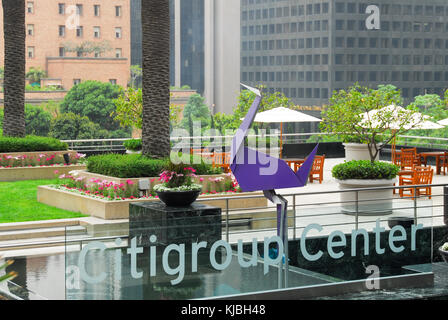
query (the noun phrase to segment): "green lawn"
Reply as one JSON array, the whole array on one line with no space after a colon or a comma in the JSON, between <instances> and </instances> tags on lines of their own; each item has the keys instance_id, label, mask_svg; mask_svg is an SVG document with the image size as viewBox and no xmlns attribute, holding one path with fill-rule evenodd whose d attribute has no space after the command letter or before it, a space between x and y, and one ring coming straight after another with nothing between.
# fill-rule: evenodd
<instances>
[{"instance_id":1,"label":"green lawn","mask_svg":"<svg viewBox=\"0 0 448 320\"><path fill-rule=\"evenodd\" d=\"M0 223L15 222L58 219L84 217L85 215L64 210L53 207L37 202L37 186L44 185L54 184L55 180L34 180L11 182L0 182Z\"/></svg>"}]
</instances>

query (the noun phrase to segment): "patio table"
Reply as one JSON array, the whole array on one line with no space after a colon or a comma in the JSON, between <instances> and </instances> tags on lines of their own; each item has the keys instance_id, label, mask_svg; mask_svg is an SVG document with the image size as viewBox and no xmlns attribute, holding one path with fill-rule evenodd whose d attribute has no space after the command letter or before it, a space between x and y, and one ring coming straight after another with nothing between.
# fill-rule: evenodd
<instances>
[{"instance_id":1,"label":"patio table","mask_svg":"<svg viewBox=\"0 0 448 320\"><path fill-rule=\"evenodd\" d=\"M296 173L299 168L305 161L305 159L301 158L283 158L283 159L288 165L289 166L293 165L293 169Z\"/></svg>"},{"instance_id":2,"label":"patio table","mask_svg":"<svg viewBox=\"0 0 448 320\"><path fill-rule=\"evenodd\" d=\"M441 168L442 162L441 160L445 153L443 152L422 152L422 153L417 154L423 158L423 163L426 167L427 163L427 158L430 157L434 157L436 161L436 174L441 174Z\"/></svg>"}]
</instances>

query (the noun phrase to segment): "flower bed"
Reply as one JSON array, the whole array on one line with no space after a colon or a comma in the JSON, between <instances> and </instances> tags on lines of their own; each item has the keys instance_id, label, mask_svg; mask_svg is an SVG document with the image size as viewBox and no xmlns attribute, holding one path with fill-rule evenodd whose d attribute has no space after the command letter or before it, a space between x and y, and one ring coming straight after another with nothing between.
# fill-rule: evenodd
<instances>
[{"instance_id":1,"label":"flower bed","mask_svg":"<svg viewBox=\"0 0 448 320\"><path fill-rule=\"evenodd\" d=\"M9 181L34 180L39 179L51 179L55 177L55 170L59 174L66 174L71 171L76 170L81 170L87 167L79 161L85 156L74 151L66 151L35 152L1 153L0 154L0 181L4 182ZM68 161L68 164L64 158L65 154Z\"/></svg>"},{"instance_id":2,"label":"flower bed","mask_svg":"<svg viewBox=\"0 0 448 320\"><path fill-rule=\"evenodd\" d=\"M82 189L69 189L63 186L38 186L37 198L39 202L62 209L80 213L104 219L125 219L129 218L129 203L136 202L155 201L159 201L158 198L151 196L137 198L119 199L110 199L95 194L87 193ZM252 198L251 199L237 198L249 195L261 195L261 193L231 193L209 194L202 194L198 199L227 197L232 195L232 199L228 201L230 209L235 209L251 207L263 207L267 206L267 201L264 197ZM226 207L226 200L212 200L200 202L210 205L220 207L224 210Z\"/></svg>"},{"instance_id":3,"label":"flower bed","mask_svg":"<svg viewBox=\"0 0 448 320\"><path fill-rule=\"evenodd\" d=\"M231 175L227 174L219 174L215 175L204 175L198 176L194 178L194 182L202 185L202 193L215 194L228 191L231 192L237 192L237 186L233 180ZM128 181L132 181L133 183L138 184L140 180L144 180L149 181L150 188L149 186L150 193L153 193L153 189L155 185L162 183L159 177L130 178L120 178L93 173L89 172L85 170L79 170L76 172L72 172L72 175L77 178L84 177L86 184L96 183L94 181L104 181L113 182L119 184L124 184Z\"/></svg>"}]
</instances>

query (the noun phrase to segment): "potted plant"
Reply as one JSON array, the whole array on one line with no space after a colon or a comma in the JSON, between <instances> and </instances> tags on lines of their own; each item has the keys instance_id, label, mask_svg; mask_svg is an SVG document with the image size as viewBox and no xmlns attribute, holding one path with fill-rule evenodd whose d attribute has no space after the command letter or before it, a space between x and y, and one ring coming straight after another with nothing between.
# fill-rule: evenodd
<instances>
[{"instance_id":1,"label":"potted plant","mask_svg":"<svg viewBox=\"0 0 448 320\"><path fill-rule=\"evenodd\" d=\"M163 202L168 206L188 206L196 200L202 189L202 185L193 183L193 180L196 176L195 169L182 163L178 164L174 164L170 162L166 169L161 173L159 179L163 183L154 186L154 190L161 201Z\"/></svg>"},{"instance_id":2,"label":"potted plant","mask_svg":"<svg viewBox=\"0 0 448 320\"><path fill-rule=\"evenodd\" d=\"M439 253L440 253L444 261L448 263L448 242L445 242L439 249Z\"/></svg>"},{"instance_id":3,"label":"potted plant","mask_svg":"<svg viewBox=\"0 0 448 320\"><path fill-rule=\"evenodd\" d=\"M392 187L396 181L396 177L400 169L395 165L387 162L364 160L353 160L333 166L332 173L333 176L339 184L340 190L375 187ZM342 211L348 213L357 213L363 215L373 215L388 214L392 213L392 205L393 189L385 189L383 190L376 190L353 192L340 192ZM356 200L359 201L357 205Z\"/></svg>"},{"instance_id":4,"label":"potted plant","mask_svg":"<svg viewBox=\"0 0 448 320\"><path fill-rule=\"evenodd\" d=\"M131 140L126 140L123 144L126 149L126 153L128 154L141 153L142 147L142 140L140 139L129 139Z\"/></svg>"}]
</instances>

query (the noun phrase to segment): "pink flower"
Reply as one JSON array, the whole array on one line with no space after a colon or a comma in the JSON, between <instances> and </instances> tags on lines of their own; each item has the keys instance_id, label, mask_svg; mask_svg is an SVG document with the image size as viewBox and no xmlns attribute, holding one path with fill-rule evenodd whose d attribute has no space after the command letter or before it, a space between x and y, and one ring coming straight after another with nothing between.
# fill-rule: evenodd
<instances>
[{"instance_id":1,"label":"pink flower","mask_svg":"<svg viewBox=\"0 0 448 320\"><path fill-rule=\"evenodd\" d=\"M55 169L54 174L58 174L59 172L60 171L56 170Z\"/></svg>"},{"instance_id":2,"label":"pink flower","mask_svg":"<svg viewBox=\"0 0 448 320\"><path fill-rule=\"evenodd\" d=\"M200 180L199 178L200 182L204 181L204 178L200 178Z\"/></svg>"},{"instance_id":3,"label":"pink flower","mask_svg":"<svg viewBox=\"0 0 448 320\"><path fill-rule=\"evenodd\" d=\"M131 180L127 180L126 182L128 185L132 185L135 183Z\"/></svg>"}]
</instances>

